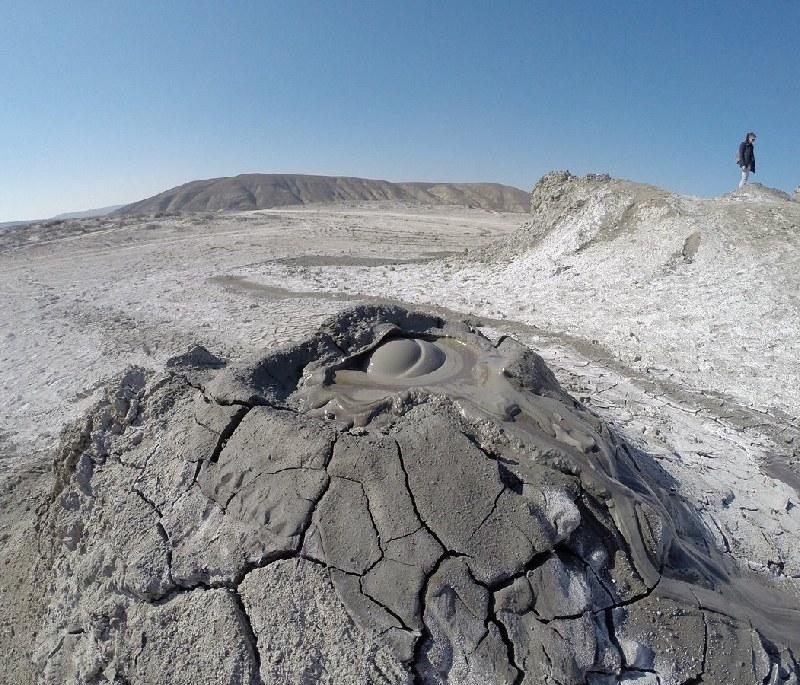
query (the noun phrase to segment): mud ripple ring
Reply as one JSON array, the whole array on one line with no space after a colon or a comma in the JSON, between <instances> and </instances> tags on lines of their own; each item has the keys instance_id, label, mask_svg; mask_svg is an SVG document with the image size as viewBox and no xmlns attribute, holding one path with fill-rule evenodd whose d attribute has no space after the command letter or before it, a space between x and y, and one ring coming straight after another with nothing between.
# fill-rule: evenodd
<instances>
[{"instance_id":1,"label":"mud ripple ring","mask_svg":"<svg viewBox=\"0 0 800 685\"><path fill-rule=\"evenodd\" d=\"M396 338L384 343L372 353L366 371L369 375L387 378L403 379L420 377L439 369L446 361L446 354L441 348L426 340L415 338Z\"/></svg>"}]
</instances>

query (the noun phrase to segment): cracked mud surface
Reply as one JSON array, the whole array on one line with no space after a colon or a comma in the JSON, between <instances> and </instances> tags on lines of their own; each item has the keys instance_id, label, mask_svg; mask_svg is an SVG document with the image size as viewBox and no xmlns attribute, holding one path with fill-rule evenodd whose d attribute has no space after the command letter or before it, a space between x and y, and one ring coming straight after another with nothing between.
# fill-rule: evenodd
<instances>
[{"instance_id":1,"label":"cracked mud surface","mask_svg":"<svg viewBox=\"0 0 800 685\"><path fill-rule=\"evenodd\" d=\"M40 506L36 535L31 537L41 600L29 603L38 623L31 664L41 683L196 682L277 683L562 683L797 683L800 603L789 580L753 574L726 555L695 508L677 494L670 474L562 390L541 358L509 337L491 343L468 326L397 308L369 306L346 311L304 341L229 365L199 349L169 362L166 375L131 368L63 439L51 491ZM472 388L450 396L444 361L407 381L416 353L377 364L382 378L370 394L351 386L379 351L398 340L449 341L470 350L456 376Z\"/></svg>"}]
</instances>

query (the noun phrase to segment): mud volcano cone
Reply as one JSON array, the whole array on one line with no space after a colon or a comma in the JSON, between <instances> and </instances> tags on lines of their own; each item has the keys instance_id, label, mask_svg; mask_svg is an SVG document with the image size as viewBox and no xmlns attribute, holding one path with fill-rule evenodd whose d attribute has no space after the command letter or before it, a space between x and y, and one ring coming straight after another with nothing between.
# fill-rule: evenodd
<instances>
[{"instance_id":1,"label":"mud volcano cone","mask_svg":"<svg viewBox=\"0 0 800 685\"><path fill-rule=\"evenodd\" d=\"M427 684L796 683L800 624L797 599L751 578L715 548L708 530L652 458L633 448L562 390L540 357L510 337L495 344L468 326L393 307L358 307L339 314L308 340L220 370L221 361L196 351L170 362L167 374L154 378L133 370L66 440L57 464L59 480L42 514L42 535L50 566L37 654L46 682L194 683L422 683Z\"/></svg>"}]
</instances>

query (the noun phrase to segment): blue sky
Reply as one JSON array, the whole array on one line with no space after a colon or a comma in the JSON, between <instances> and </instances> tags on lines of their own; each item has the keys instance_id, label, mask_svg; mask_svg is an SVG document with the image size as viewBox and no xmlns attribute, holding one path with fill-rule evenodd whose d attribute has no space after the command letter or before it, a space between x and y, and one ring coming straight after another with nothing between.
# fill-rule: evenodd
<instances>
[{"instance_id":1,"label":"blue sky","mask_svg":"<svg viewBox=\"0 0 800 685\"><path fill-rule=\"evenodd\" d=\"M717 195L734 187L738 179L733 153L747 129L758 132L756 180L788 191L800 183L800 1L545 2L404 1L162 2L124 1L0 2L0 221L50 216L56 213L134 201L190 180L250 172L352 175L393 180L497 181L529 189L546 170L567 168L574 173L605 172L697 195Z\"/></svg>"}]
</instances>

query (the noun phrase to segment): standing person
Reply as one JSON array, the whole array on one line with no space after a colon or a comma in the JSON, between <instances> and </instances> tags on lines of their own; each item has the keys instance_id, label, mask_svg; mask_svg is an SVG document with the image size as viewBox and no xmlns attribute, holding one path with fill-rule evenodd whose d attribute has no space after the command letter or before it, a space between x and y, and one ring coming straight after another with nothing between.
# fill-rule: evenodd
<instances>
[{"instance_id":1,"label":"standing person","mask_svg":"<svg viewBox=\"0 0 800 685\"><path fill-rule=\"evenodd\" d=\"M737 162L741 170L741 179L738 187L741 188L748 182L749 173L755 173L756 169L755 165L754 146L756 139L756 135L752 132L748 132L744 141L739 146Z\"/></svg>"}]
</instances>

